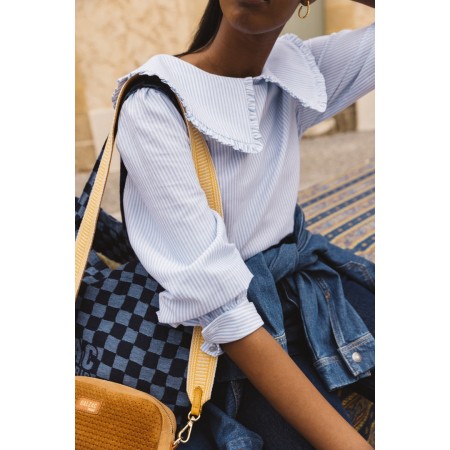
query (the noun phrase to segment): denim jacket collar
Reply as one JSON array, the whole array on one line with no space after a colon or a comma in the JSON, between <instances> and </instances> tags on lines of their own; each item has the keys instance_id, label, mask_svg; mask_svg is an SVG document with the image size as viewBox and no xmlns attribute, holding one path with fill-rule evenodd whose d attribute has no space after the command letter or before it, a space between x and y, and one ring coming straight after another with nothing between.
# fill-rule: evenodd
<instances>
[{"instance_id":1,"label":"denim jacket collar","mask_svg":"<svg viewBox=\"0 0 450 450\"><path fill-rule=\"evenodd\" d=\"M175 92L185 108L187 119L204 134L236 150L246 153L260 153L264 145L259 126L259 119L255 106L254 83L263 82L275 84L294 100L303 106L322 112L326 109L327 99L324 77L320 72L315 60L307 46L295 35L287 34L278 39L268 58L261 74L257 77L235 78L216 75L204 71L191 64L171 55L163 54L154 56L139 68L118 80L118 85L112 96L114 107L120 89L127 79L137 73L157 76Z\"/></svg>"}]
</instances>

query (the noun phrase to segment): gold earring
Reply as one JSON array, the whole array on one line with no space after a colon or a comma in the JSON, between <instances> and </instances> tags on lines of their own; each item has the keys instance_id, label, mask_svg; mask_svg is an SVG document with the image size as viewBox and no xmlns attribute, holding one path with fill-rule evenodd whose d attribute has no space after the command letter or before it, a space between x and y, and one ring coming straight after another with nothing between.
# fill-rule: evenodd
<instances>
[{"instance_id":1,"label":"gold earring","mask_svg":"<svg viewBox=\"0 0 450 450\"><path fill-rule=\"evenodd\" d=\"M301 19L306 19L308 16L310 12L310 0L307 0L307 8L306 12L302 17L301 12L303 5L301 5L298 11L298 17Z\"/></svg>"}]
</instances>

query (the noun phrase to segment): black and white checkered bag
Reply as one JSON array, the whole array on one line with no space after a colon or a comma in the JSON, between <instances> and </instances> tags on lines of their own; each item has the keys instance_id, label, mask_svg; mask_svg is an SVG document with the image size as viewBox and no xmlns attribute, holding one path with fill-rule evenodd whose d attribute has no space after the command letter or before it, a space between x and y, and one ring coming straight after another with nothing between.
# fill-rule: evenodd
<instances>
[{"instance_id":1,"label":"black and white checkered bag","mask_svg":"<svg viewBox=\"0 0 450 450\"><path fill-rule=\"evenodd\" d=\"M156 313L159 308L159 292L163 289L148 273L136 257L128 241L124 225L101 209L96 228L96 232L76 302L76 346L75 375L89 376L117 382L132 387L150 394L172 409L178 421L189 413L190 404L186 391L186 378L192 332L192 328L180 326L176 329L158 322ZM76 198L75 213L77 233L91 192L102 154L101 153L80 198ZM114 269L103 256L118 263Z\"/></svg>"}]
</instances>

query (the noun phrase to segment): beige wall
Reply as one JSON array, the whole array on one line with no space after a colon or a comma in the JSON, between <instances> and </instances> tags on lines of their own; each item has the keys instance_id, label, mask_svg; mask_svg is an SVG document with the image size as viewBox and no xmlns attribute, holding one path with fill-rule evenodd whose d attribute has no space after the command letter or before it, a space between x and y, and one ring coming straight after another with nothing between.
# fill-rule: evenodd
<instances>
[{"instance_id":1,"label":"beige wall","mask_svg":"<svg viewBox=\"0 0 450 450\"><path fill-rule=\"evenodd\" d=\"M352 29L365 26L371 24L375 19L375 10L364 5L346 0L324 0L325 14L325 31L327 34L344 29Z\"/></svg>"},{"instance_id":2,"label":"beige wall","mask_svg":"<svg viewBox=\"0 0 450 450\"><path fill-rule=\"evenodd\" d=\"M75 101L75 134L76 138L75 157L75 165L77 170L84 171L88 171L93 164L95 152L91 129L89 121L88 108L86 102L86 98L84 78L81 73L78 55L76 55L76 87L75 92L76 96Z\"/></svg>"},{"instance_id":3,"label":"beige wall","mask_svg":"<svg viewBox=\"0 0 450 450\"><path fill-rule=\"evenodd\" d=\"M110 121L112 109L110 99L117 79L143 63L155 53L175 53L183 51L189 43L208 0L76 0L76 170L88 170L105 137L103 124Z\"/></svg>"},{"instance_id":4,"label":"beige wall","mask_svg":"<svg viewBox=\"0 0 450 450\"><path fill-rule=\"evenodd\" d=\"M79 70L84 78L87 107L93 109L109 106L109 101L116 79L140 65L156 53L175 53L184 50L190 40L203 8L206 0L76 0L76 49L79 56Z\"/></svg>"}]
</instances>

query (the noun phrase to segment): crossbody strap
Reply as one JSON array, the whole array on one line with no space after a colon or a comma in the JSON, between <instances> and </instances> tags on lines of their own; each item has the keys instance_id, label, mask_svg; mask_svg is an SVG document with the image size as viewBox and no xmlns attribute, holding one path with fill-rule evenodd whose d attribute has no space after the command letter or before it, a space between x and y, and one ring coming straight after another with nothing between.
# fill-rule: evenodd
<instances>
[{"instance_id":1,"label":"crossbody strap","mask_svg":"<svg viewBox=\"0 0 450 450\"><path fill-rule=\"evenodd\" d=\"M83 218L80 225L75 244L75 299L76 299L93 241L102 199L105 189L113 152L119 114L123 98L128 89L142 75L134 75L123 85L117 100L113 121L103 152L96 177ZM177 441L185 442L189 437L193 422L199 418L203 404L210 399L217 363L217 357L212 357L199 349L204 341L200 327L194 327L189 359L187 379L187 393L192 405L188 425L181 431ZM219 186L213 162L206 143L201 133L186 120L183 107L179 101L188 131L194 164L196 169L200 184L206 195L209 206L223 216ZM182 436L185 431L188 437Z\"/></svg>"}]
</instances>

